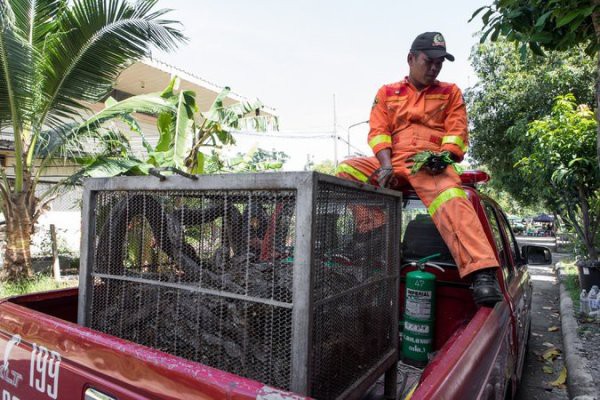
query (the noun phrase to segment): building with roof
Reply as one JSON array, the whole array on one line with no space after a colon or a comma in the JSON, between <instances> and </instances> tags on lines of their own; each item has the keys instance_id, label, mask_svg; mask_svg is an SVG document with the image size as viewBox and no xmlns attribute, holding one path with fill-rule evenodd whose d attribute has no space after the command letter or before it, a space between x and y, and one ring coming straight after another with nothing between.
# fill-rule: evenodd
<instances>
[{"instance_id":1,"label":"building with roof","mask_svg":"<svg viewBox=\"0 0 600 400\"><path fill-rule=\"evenodd\" d=\"M153 59L146 59L132 65L121 73L115 84L110 96L117 100L121 100L137 95L163 91L174 76L180 77L179 90L193 90L196 94L196 102L201 112L207 111L217 97L225 87L215 84L169 64ZM81 188L76 188L59 196L51 203L49 211L39 219L38 234L34 235L32 251L40 250L46 240L49 224L55 224L63 240L63 247L76 252L79 248L80 204L82 192ZM49 186L73 174L80 167L72 161L60 159L46 170L43 177L36 190L39 193L46 191ZM0 131L0 163L9 179L14 176L14 142L11 130ZM135 117L141 128L146 140L154 145L158 140L158 133L155 116L137 113ZM226 106L250 99L231 91L223 102ZM130 138L132 151L138 154L142 152L142 141L140 136L134 135ZM276 117L275 109L264 105L260 112L265 117ZM94 113L101 111L104 107L104 103L88 104L89 109Z\"/></svg>"}]
</instances>

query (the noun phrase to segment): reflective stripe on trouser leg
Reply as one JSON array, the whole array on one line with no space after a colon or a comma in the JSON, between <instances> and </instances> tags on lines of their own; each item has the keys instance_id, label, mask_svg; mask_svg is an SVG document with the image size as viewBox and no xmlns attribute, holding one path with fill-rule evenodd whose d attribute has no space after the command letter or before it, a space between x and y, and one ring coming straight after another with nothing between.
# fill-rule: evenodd
<instances>
[{"instance_id":1,"label":"reflective stripe on trouser leg","mask_svg":"<svg viewBox=\"0 0 600 400\"><path fill-rule=\"evenodd\" d=\"M368 182L368 176L366 175L358 169L352 166L345 163L341 163L336 170L336 175L340 175L344 173L348 175L349 175L356 180L364 183Z\"/></svg>"},{"instance_id":2,"label":"reflective stripe on trouser leg","mask_svg":"<svg viewBox=\"0 0 600 400\"><path fill-rule=\"evenodd\" d=\"M448 168L441 174L433 177L425 172L407 176L416 192L426 205L435 224L458 266L460 276L463 277L476 270L491 267L498 266L498 262L475 210L467 198L464 190L459 187L460 179L452 168Z\"/></svg>"},{"instance_id":3,"label":"reflective stripe on trouser leg","mask_svg":"<svg viewBox=\"0 0 600 400\"><path fill-rule=\"evenodd\" d=\"M455 198L467 198L466 194L464 190L459 188L449 188L444 191L438 195L428 207L429 214L433 217L439 207L443 205L446 202L451 200Z\"/></svg>"},{"instance_id":4,"label":"reflective stripe on trouser leg","mask_svg":"<svg viewBox=\"0 0 600 400\"><path fill-rule=\"evenodd\" d=\"M463 277L479 269L494 267L499 265L494 251L484 231L476 211L466 197L455 197L440 205L432 217L436 225L459 267L459 275Z\"/></svg>"}]
</instances>

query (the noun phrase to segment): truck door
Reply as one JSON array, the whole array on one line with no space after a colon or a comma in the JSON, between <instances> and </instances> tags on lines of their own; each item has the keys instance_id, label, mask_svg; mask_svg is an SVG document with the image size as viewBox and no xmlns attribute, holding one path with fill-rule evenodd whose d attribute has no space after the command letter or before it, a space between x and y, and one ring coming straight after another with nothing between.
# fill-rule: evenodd
<instances>
[{"instance_id":1,"label":"truck door","mask_svg":"<svg viewBox=\"0 0 600 400\"><path fill-rule=\"evenodd\" d=\"M506 247L514 273L514 287L510 290L514 294L515 310L517 318L518 353L517 376L520 377L526 354L526 348L531 318L532 290L532 285L529 274L526 267L526 262L522 259L518 244L511 229L506 216L501 210L497 210L500 227L503 232L506 243Z\"/></svg>"},{"instance_id":2,"label":"truck door","mask_svg":"<svg viewBox=\"0 0 600 400\"><path fill-rule=\"evenodd\" d=\"M495 205L490 202L485 202L485 210L488 217L498 251L500 263L504 277L504 284L508 294L512 301L509 305L511 308L513 324L513 340L514 360L518 377L520 373L526 353L525 345L526 341L526 333L529 328L529 312L531 301L531 286L529 286L529 279L525 268L517 268L518 262L518 247L503 213Z\"/></svg>"}]
</instances>

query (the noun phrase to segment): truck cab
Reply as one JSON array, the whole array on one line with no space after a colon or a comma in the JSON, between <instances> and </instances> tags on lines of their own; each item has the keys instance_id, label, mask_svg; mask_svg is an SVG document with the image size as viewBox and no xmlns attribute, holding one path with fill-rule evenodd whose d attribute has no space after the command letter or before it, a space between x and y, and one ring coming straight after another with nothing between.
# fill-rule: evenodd
<instances>
[{"instance_id":1,"label":"truck cab","mask_svg":"<svg viewBox=\"0 0 600 400\"><path fill-rule=\"evenodd\" d=\"M403 393L406 398L417 399L446 398L488 398L499 399L510 398L516 391L525 359L528 334L530 328L532 285L527 269L528 257L533 258L533 254L543 254L543 262L550 262L548 249L527 246L521 250L510 227L506 215L495 201L477 191L474 184L488 178L482 172L475 171L462 174L463 187L483 226L488 240L496 252L500 267L496 274L505 299L492 308L476 306L472 298L469 279L460 279L456 265L449 251L428 214L427 209L414 192L405 191L402 221L402 264L408 266L401 271L400 313L404 308L406 274L416 268L409 264L434 254L440 254L432 261L444 268L443 272L433 268L427 270L436 275L436 299L434 341L434 351L427 366L419 373L410 367L410 360L405 364L401 363L400 369L405 368Z\"/></svg>"}]
</instances>

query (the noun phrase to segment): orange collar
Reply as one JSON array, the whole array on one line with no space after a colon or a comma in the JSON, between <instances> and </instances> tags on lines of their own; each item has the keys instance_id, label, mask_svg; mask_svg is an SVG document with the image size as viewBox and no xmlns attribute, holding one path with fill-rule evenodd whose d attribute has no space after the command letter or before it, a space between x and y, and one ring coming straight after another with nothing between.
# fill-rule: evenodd
<instances>
[{"instance_id":1,"label":"orange collar","mask_svg":"<svg viewBox=\"0 0 600 400\"><path fill-rule=\"evenodd\" d=\"M437 86L439 86L440 81L436 79L431 85L424 87L421 91L417 90L415 86L409 81L409 77L407 76L404 77L403 83L407 84L410 88L417 92L424 92L428 90L430 88Z\"/></svg>"}]
</instances>

